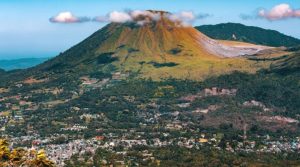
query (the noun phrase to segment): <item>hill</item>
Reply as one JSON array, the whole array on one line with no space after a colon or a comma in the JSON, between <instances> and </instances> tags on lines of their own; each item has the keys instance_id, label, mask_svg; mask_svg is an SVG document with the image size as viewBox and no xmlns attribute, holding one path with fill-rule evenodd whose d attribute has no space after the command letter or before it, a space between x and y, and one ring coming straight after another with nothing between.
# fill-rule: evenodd
<instances>
[{"instance_id":1,"label":"hill","mask_svg":"<svg viewBox=\"0 0 300 167\"><path fill-rule=\"evenodd\" d=\"M49 59L50 58L20 58L22 59L5 60L0 60L0 68L1 68L5 70L11 70L20 69L24 69L35 66Z\"/></svg>"},{"instance_id":2,"label":"hill","mask_svg":"<svg viewBox=\"0 0 300 167\"><path fill-rule=\"evenodd\" d=\"M285 35L277 31L271 30L267 30L262 28L251 26L247 26L242 24L234 23L222 23L224 24L210 25L204 25L195 27L196 29L210 37L215 39L239 41L262 45L277 47L283 46L288 47L297 46L295 45L300 45L300 40L290 36Z\"/></svg>"}]
</instances>

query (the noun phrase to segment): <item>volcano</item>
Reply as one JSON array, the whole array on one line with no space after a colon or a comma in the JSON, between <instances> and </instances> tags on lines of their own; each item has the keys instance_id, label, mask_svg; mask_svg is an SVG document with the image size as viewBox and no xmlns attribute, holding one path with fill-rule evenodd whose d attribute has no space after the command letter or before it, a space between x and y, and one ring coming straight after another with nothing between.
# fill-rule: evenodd
<instances>
[{"instance_id":1,"label":"volcano","mask_svg":"<svg viewBox=\"0 0 300 167\"><path fill-rule=\"evenodd\" d=\"M244 57L251 55L257 55L263 52L276 50L275 48L238 42L233 42L213 40L179 19L173 18L171 13L160 11L146 11L133 14L132 20L121 23L111 23L93 34L82 42L56 57L33 69L48 72L61 73L65 71L86 72L105 70L113 70L121 72L137 73L138 77L158 79L171 77L177 78L201 79L212 75L216 75L226 73L237 70L243 71L254 72L269 65L268 63L260 63L251 61Z\"/></svg>"},{"instance_id":2,"label":"volcano","mask_svg":"<svg viewBox=\"0 0 300 167\"><path fill-rule=\"evenodd\" d=\"M137 16L136 21L125 24L110 24L108 28L112 34L99 49L100 52L111 51L115 52L119 47L125 47L128 49L133 49L137 50L142 54L150 56L155 56L162 55L160 56L175 55L179 56L190 55L201 56L234 57L246 55L252 55L262 50L267 49L267 47L253 45L248 47L228 46L221 44L221 43L206 36L194 28L180 22L180 20L171 20L168 12L163 12L151 11L152 14L158 14L159 19L154 20L142 15Z\"/></svg>"}]
</instances>

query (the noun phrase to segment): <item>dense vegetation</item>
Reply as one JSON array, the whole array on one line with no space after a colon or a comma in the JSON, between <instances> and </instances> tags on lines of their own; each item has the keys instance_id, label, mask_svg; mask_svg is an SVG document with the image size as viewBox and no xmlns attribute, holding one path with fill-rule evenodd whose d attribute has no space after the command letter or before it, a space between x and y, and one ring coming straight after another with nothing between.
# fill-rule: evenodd
<instances>
[{"instance_id":1,"label":"dense vegetation","mask_svg":"<svg viewBox=\"0 0 300 167\"><path fill-rule=\"evenodd\" d=\"M259 155L251 153L247 154L241 153L236 154L209 148L208 147L204 147L199 150L195 149L180 148L173 146L168 147L160 148L157 149L149 148L134 148L128 151L129 153L127 157L122 156L124 155L117 154L107 150L102 149L98 149L91 160L90 155L85 155L85 161L78 161L78 155L73 156L71 160L66 162L66 167L93 167L91 166L120 165L118 162L123 161L127 164L134 166L131 162L133 160L137 160L137 162L143 166L160 166L185 167L196 166L200 167L235 166L251 166L262 167L266 166L279 167L287 165L288 166L297 166L300 162L299 158L297 154L278 155L269 153L269 154L264 153ZM157 160L142 160L142 154L143 150L151 151L156 159Z\"/></svg>"},{"instance_id":2,"label":"dense vegetation","mask_svg":"<svg viewBox=\"0 0 300 167\"><path fill-rule=\"evenodd\" d=\"M104 64L111 63L116 60L118 59L116 57L112 57L113 53L114 54L113 52L108 52L110 53L104 53L100 54L97 58L97 63L100 64Z\"/></svg>"},{"instance_id":3,"label":"dense vegetation","mask_svg":"<svg viewBox=\"0 0 300 167\"><path fill-rule=\"evenodd\" d=\"M272 30L267 30L262 28L250 26L246 26L241 24L233 23L227 23L223 24L211 25L206 25L195 27L197 29L208 36L215 39L228 40L233 40L252 43L257 44L277 47L284 46L289 47L293 46L300 45L300 40L283 34L279 32ZM236 39L233 38L233 35L235 35Z\"/></svg>"},{"instance_id":4,"label":"dense vegetation","mask_svg":"<svg viewBox=\"0 0 300 167\"><path fill-rule=\"evenodd\" d=\"M153 62L149 62L148 64L152 64L153 66L157 68L168 67L173 67L178 65L178 64L173 62L161 63L156 62L152 61Z\"/></svg>"},{"instance_id":5,"label":"dense vegetation","mask_svg":"<svg viewBox=\"0 0 300 167\"><path fill-rule=\"evenodd\" d=\"M295 73L299 73L300 69L300 52L294 54L279 62L275 64L271 65L271 70L273 70L275 72L283 75L288 74Z\"/></svg>"},{"instance_id":6,"label":"dense vegetation","mask_svg":"<svg viewBox=\"0 0 300 167\"><path fill-rule=\"evenodd\" d=\"M237 99L241 102L249 100L254 100L262 102L270 106L278 107L282 109L282 115L294 117L299 114L300 100L299 71L297 74L284 76L279 74L268 74L260 73L256 75L252 75L237 72L230 75L226 75L216 78L212 78L204 82L207 85L222 87L227 87L236 88L239 90L237 94ZM287 110L289 112L283 112Z\"/></svg>"}]
</instances>

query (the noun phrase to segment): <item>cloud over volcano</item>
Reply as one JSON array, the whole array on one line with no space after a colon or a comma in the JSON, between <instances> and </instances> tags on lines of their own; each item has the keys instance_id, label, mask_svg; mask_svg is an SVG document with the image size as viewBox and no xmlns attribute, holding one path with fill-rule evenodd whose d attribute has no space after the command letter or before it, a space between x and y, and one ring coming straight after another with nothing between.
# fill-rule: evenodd
<instances>
[{"instance_id":1,"label":"cloud over volcano","mask_svg":"<svg viewBox=\"0 0 300 167\"><path fill-rule=\"evenodd\" d=\"M153 21L157 21L163 18L166 18L185 26L191 25L195 20L199 19L203 19L210 16L209 14L201 14L197 15L194 13L190 11L183 11L176 13L172 14L172 13L160 11L140 10L132 10L128 11L115 11L111 12L105 16L100 16L96 17L92 20L102 22L113 22L117 23L134 22L139 25L143 25L147 23L149 23Z\"/></svg>"},{"instance_id":2,"label":"cloud over volcano","mask_svg":"<svg viewBox=\"0 0 300 167\"><path fill-rule=\"evenodd\" d=\"M177 23L178 23L178 25L186 26L190 26L195 21L199 19L203 19L212 16L208 14L198 14L198 15L191 11L183 11L176 13L171 13L162 11L140 10L129 10L127 11L113 11L105 15L95 17L91 20L90 17L78 17L73 14L74 13L68 12L61 12L57 14L57 15L50 18L49 21L53 23L81 23L91 21L105 23L110 23L108 22L117 23L122 23L131 22L141 26L145 24L157 21L163 18L166 18Z\"/></svg>"}]
</instances>

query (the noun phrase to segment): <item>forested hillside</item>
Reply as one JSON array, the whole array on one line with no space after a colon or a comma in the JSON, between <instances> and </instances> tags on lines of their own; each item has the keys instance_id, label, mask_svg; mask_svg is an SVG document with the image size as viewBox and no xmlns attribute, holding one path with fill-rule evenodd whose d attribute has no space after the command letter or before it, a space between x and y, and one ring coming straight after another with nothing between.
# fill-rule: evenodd
<instances>
[{"instance_id":1,"label":"forested hillside","mask_svg":"<svg viewBox=\"0 0 300 167\"><path fill-rule=\"evenodd\" d=\"M210 25L205 25L194 27L197 29L208 36L215 39L226 40L233 40L252 43L257 44L278 47L282 46L289 47L299 45L300 45L300 40L290 36L288 36L277 31L271 30L267 30L262 28L251 26L246 26L242 24L234 23L222 23L224 24Z\"/></svg>"}]
</instances>

